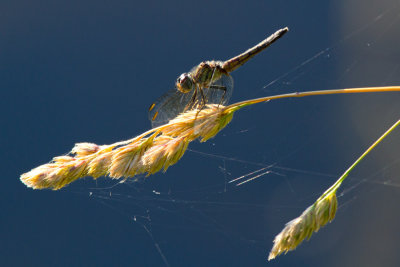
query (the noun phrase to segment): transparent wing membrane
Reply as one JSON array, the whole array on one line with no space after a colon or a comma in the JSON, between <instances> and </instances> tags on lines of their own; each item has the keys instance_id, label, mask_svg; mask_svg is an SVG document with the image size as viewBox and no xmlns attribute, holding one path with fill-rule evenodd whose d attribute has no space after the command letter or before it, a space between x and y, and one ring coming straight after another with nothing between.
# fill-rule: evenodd
<instances>
[{"instance_id":1,"label":"transparent wing membrane","mask_svg":"<svg viewBox=\"0 0 400 267\"><path fill-rule=\"evenodd\" d=\"M190 99L193 93L182 93L174 88L170 90L159 98L150 106L148 117L152 124L152 128L157 127L168 122L170 120L174 118L184 110L186 105L190 102Z\"/></svg>"},{"instance_id":2,"label":"transparent wing membrane","mask_svg":"<svg viewBox=\"0 0 400 267\"><path fill-rule=\"evenodd\" d=\"M163 95L149 107L149 119L152 123L152 127L157 127L164 124L186 110L203 106L206 104L221 104L225 105L229 100L232 94L233 88L233 78L229 75L223 74L219 79L211 83L208 88L200 88L198 86L188 93L183 93L174 88Z\"/></svg>"},{"instance_id":3,"label":"transparent wing membrane","mask_svg":"<svg viewBox=\"0 0 400 267\"><path fill-rule=\"evenodd\" d=\"M209 88L203 88L203 90L206 100L206 104L222 104L224 105L228 103L232 95L233 89L233 80L231 76L229 75L223 74L219 79L215 81L210 84Z\"/></svg>"}]
</instances>

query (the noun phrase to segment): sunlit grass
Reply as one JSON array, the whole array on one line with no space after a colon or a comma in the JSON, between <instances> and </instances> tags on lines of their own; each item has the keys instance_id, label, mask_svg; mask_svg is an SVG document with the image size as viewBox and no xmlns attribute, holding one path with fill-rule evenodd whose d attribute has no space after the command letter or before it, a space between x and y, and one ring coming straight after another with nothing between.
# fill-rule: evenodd
<instances>
[{"instance_id":1,"label":"sunlit grass","mask_svg":"<svg viewBox=\"0 0 400 267\"><path fill-rule=\"evenodd\" d=\"M215 136L220 131L231 121L235 112L247 106L276 99L338 94L390 92L400 91L400 86L391 86L389 87L376 87L300 92L278 95L243 101L227 106L213 104L207 105L201 109L193 109L179 115L166 124L150 130L134 138L109 145L98 145L91 143L77 143L68 155L56 157L49 163L37 167L28 172L21 175L20 179L25 185L34 189L49 189L58 190L78 179L89 175L95 179L102 176L107 176L113 179L126 179L141 174L151 175L161 170L165 171L182 157L188 147L189 143L197 139L204 142ZM400 124L400 119L389 129L354 162L343 175L308 208L297 218L287 223L281 233L276 236L273 247L268 258L270 260L281 254L294 249L305 239L309 239L313 233L334 219L337 207L336 191L356 165L377 145Z\"/></svg>"}]
</instances>

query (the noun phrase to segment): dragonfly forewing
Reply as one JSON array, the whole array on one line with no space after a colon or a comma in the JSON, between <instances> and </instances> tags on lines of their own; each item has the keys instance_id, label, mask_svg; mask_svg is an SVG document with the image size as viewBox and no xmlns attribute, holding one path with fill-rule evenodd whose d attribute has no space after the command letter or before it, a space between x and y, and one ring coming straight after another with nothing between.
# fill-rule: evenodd
<instances>
[{"instance_id":1,"label":"dragonfly forewing","mask_svg":"<svg viewBox=\"0 0 400 267\"><path fill-rule=\"evenodd\" d=\"M148 116L153 128L164 124L175 117L182 112L183 112L186 105L190 101L191 95L190 93L186 94L179 91L174 88L170 90L159 98L150 106Z\"/></svg>"},{"instance_id":2,"label":"dragonfly forewing","mask_svg":"<svg viewBox=\"0 0 400 267\"><path fill-rule=\"evenodd\" d=\"M183 93L174 88L163 95L152 104L149 109L149 119L152 124L152 128L157 127L166 123L181 113L190 109L202 107L206 104L218 104L225 105L229 100L232 94L233 88L233 80L231 76L223 74L220 78L214 81L206 88L195 87L190 93Z\"/></svg>"}]
</instances>

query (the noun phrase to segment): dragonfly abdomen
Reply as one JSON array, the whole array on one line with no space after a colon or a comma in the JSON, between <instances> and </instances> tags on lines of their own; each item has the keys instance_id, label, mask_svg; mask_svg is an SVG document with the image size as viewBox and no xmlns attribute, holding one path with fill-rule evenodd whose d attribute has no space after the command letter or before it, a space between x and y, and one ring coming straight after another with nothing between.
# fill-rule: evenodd
<instances>
[{"instance_id":1,"label":"dragonfly abdomen","mask_svg":"<svg viewBox=\"0 0 400 267\"><path fill-rule=\"evenodd\" d=\"M226 61L221 63L221 67L226 71L229 73L235 70L244 64L250 59L262 51L273 43L280 38L287 32L288 32L288 28L287 27L277 31L266 39L255 46L247 50L241 54Z\"/></svg>"}]
</instances>

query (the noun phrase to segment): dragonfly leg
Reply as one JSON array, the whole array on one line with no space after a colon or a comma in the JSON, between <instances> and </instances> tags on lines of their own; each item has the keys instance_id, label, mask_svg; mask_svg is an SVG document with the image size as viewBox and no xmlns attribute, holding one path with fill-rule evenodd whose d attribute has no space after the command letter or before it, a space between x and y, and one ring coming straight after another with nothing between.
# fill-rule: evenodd
<instances>
[{"instance_id":1,"label":"dragonfly leg","mask_svg":"<svg viewBox=\"0 0 400 267\"><path fill-rule=\"evenodd\" d=\"M201 94L201 99L200 106L203 106L201 107L205 106L206 102L206 99L203 91L202 88L199 88L199 90Z\"/></svg>"},{"instance_id":2,"label":"dragonfly leg","mask_svg":"<svg viewBox=\"0 0 400 267\"><path fill-rule=\"evenodd\" d=\"M197 89L195 89L193 94L190 100L183 111L184 112L193 108L195 104L197 96Z\"/></svg>"},{"instance_id":3,"label":"dragonfly leg","mask_svg":"<svg viewBox=\"0 0 400 267\"><path fill-rule=\"evenodd\" d=\"M201 110L205 107L206 103L206 99L203 91L202 88L197 89L199 90L201 95L201 99L200 103L198 107L198 111L196 115L196 119Z\"/></svg>"}]
</instances>

